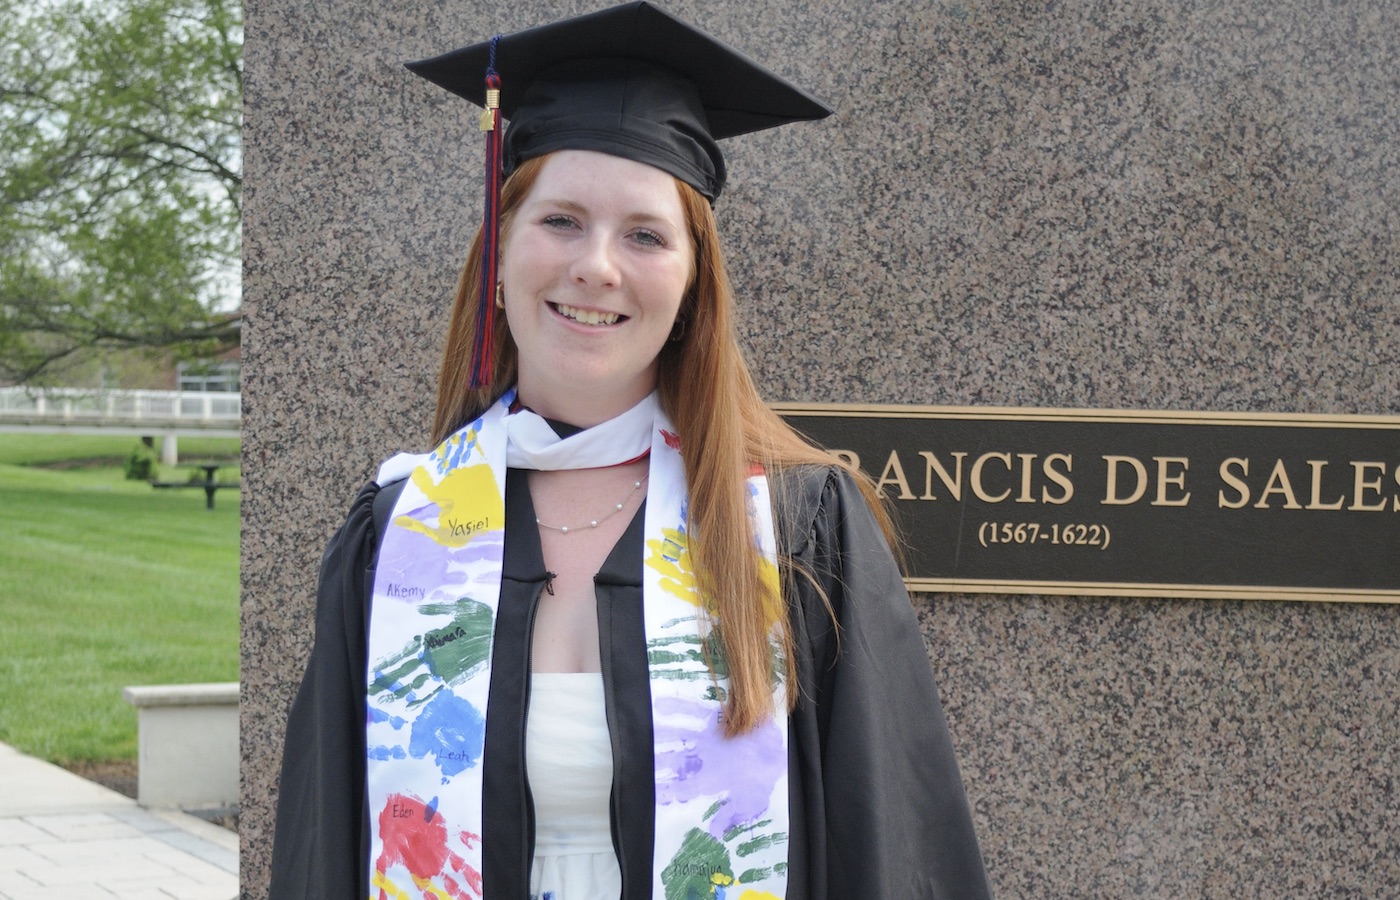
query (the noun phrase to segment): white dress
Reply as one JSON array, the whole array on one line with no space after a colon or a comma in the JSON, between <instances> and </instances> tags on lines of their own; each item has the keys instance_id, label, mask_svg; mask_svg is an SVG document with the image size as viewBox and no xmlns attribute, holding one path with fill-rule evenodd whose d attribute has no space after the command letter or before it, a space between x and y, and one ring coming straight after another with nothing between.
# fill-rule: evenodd
<instances>
[{"instance_id":1,"label":"white dress","mask_svg":"<svg viewBox=\"0 0 1400 900\"><path fill-rule=\"evenodd\" d=\"M538 673L533 675L526 735L526 765L535 813L535 846L530 885L532 900L617 900L621 892L621 875L612 842L609 811L612 775L612 760L601 673Z\"/></svg>"}]
</instances>

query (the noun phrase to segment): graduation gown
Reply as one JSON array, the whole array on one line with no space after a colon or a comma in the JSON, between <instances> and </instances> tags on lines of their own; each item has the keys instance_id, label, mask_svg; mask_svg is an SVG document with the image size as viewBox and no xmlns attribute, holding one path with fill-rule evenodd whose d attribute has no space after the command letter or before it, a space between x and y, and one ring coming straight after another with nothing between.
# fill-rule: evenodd
<instances>
[{"instance_id":1,"label":"graduation gown","mask_svg":"<svg viewBox=\"0 0 1400 900\"><path fill-rule=\"evenodd\" d=\"M791 578L788 600L797 657L799 700L789 722L790 829L788 899L793 900L978 898L991 896L961 779L916 618L886 542L856 486L841 469L805 466L770 475L777 503L778 558L789 557L814 578ZM315 644L287 725L272 864L271 900L368 898L368 818L365 793L366 634L377 544L375 500L381 489L372 483L361 490L322 559ZM512 470L507 481L506 540L484 753L486 826L482 877L488 900L526 900L533 845L533 810L524 768L524 728L528 697L528 656L533 609L547 580L524 473ZM641 586L643 513L639 512L595 578L607 713L613 748L612 826L623 879L623 900L650 900L654 806L651 723ZM387 515L390 487L381 498L379 516Z\"/></svg>"}]
</instances>

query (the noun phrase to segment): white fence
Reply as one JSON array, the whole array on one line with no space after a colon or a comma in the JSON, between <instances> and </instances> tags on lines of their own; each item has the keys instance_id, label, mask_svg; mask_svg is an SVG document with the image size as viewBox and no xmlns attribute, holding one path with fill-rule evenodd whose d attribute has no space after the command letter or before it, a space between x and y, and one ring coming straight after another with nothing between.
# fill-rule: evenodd
<instances>
[{"instance_id":1,"label":"white fence","mask_svg":"<svg viewBox=\"0 0 1400 900\"><path fill-rule=\"evenodd\" d=\"M0 387L0 425L23 426L42 428L46 426L73 427L83 426L127 430L147 428L154 430L237 431L241 417L241 395L237 393L50 388Z\"/></svg>"}]
</instances>

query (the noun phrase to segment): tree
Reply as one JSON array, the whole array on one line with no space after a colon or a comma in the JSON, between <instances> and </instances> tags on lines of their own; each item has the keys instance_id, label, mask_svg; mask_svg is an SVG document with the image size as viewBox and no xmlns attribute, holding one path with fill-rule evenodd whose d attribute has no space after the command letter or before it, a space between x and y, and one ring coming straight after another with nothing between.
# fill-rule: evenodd
<instances>
[{"instance_id":1,"label":"tree","mask_svg":"<svg viewBox=\"0 0 1400 900\"><path fill-rule=\"evenodd\" d=\"M227 308L228 285L240 251L242 24L238 0L31 0L20 8L0 1L0 382L35 383L54 378L64 364L94 349L151 348L189 359L212 355L238 343L237 319Z\"/></svg>"}]
</instances>

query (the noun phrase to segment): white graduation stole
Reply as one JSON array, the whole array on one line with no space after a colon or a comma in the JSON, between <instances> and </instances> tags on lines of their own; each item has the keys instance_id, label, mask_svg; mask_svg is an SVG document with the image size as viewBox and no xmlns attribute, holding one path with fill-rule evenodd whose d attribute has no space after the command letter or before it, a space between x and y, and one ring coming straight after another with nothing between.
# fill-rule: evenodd
<instances>
[{"instance_id":1,"label":"white graduation stole","mask_svg":"<svg viewBox=\"0 0 1400 900\"><path fill-rule=\"evenodd\" d=\"M482 885L482 760L494 630L502 570L507 459L550 468L605 466L596 454L599 443L616 445L617 461L635 456L627 443L650 440L649 486L644 529L643 589L654 737L656 825L652 896L668 900L711 897L727 900L768 900L785 896L788 834L787 737L782 660L774 658L773 718L747 734L726 739L720 721L727 682L720 659L718 683L711 677L701 649L707 626L691 570L686 521L687 499L679 439L653 396L620 418L566 439L544 438L534 413L510 414L513 391L424 457L417 458L382 537L372 596L366 720L371 899L482 898L489 885ZM774 532L765 477L747 479L755 538L774 597L778 597ZM637 419L646 430L624 435Z\"/></svg>"}]
</instances>

